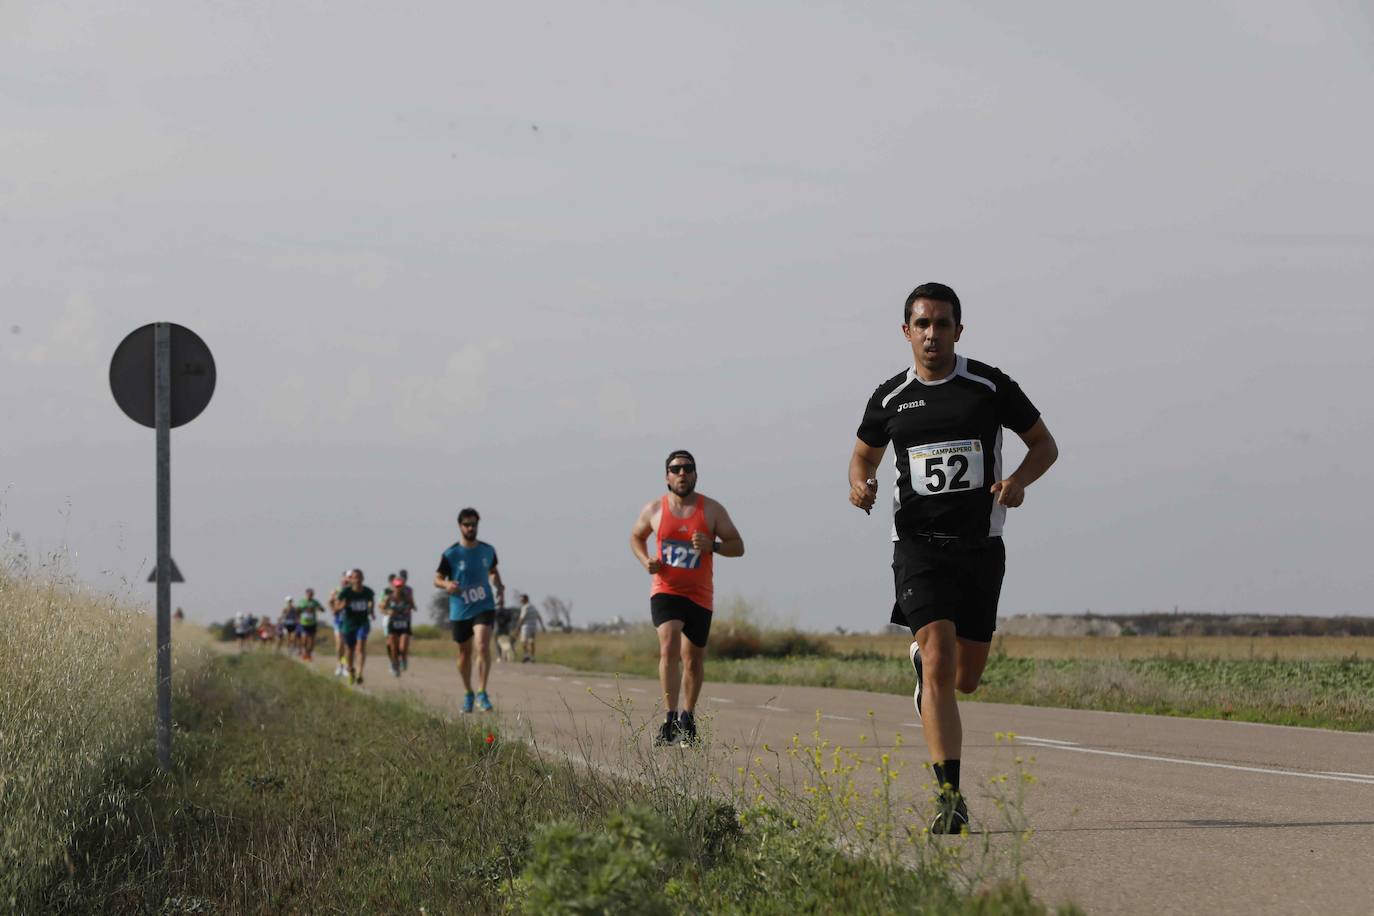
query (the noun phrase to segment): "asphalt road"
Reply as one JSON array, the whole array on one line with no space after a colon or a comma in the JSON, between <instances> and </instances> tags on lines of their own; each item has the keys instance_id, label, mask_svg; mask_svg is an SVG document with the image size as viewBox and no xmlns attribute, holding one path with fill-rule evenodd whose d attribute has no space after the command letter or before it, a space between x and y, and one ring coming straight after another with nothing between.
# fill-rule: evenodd
<instances>
[{"instance_id":1,"label":"asphalt road","mask_svg":"<svg viewBox=\"0 0 1374 916\"><path fill-rule=\"evenodd\" d=\"M1023 808L1034 833L1024 848L1026 873L1036 894L1047 902L1076 901L1090 913L1374 914L1374 736L1313 729L967 702L961 706L965 733L963 780L974 827L994 832L997 845L1006 848L1013 836L990 798L989 776L1015 773L1017 756L1035 777ZM738 767L752 767L777 778L801 780L762 748L786 748L795 736L812 745L814 732L871 760L886 751L899 768L903 803L920 804L925 795L924 747L910 698L845 690L770 685L708 684L699 711L717 751L712 764L726 782L738 779ZM657 683L649 680L576 672L557 666L507 663L495 666L489 688L506 732L526 735L546 749L622 773L635 767L627 746L646 746L648 726L657 727ZM406 691L456 716L462 689L452 661L416 658L401 679L390 676L383 653L370 660L365 692ZM864 792L878 781L876 766L855 773ZM628 710L628 721L644 728L637 738L617 709ZM333 659L317 657L316 666L328 673Z\"/></svg>"}]
</instances>

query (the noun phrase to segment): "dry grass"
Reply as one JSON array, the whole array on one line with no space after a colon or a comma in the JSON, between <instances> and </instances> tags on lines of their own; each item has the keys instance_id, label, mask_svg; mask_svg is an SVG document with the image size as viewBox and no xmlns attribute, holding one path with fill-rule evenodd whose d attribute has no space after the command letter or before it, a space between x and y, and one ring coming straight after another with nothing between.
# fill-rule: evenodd
<instances>
[{"instance_id":1,"label":"dry grass","mask_svg":"<svg viewBox=\"0 0 1374 916\"><path fill-rule=\"evenodd\" d=\"M972 700L1229 719L1365 731L1374 730L1374 646L1364 637L1008 637L998 637L982 685ZM906 658L907 638L897 635L814 636L822 651L801 656L729 658L707 657L707 680L820 686L903 694L911 691L911 671ZM540 659L580 669L655 677L657 652L653 631L644 625L622 636L603 634L551 634L541 642Z\"/></svg>"},{"instance_id":2,"label":"dry grass","mask_svg":"<svg viewBox=\"0 0 1374 916\"><path fill-rule=\"evenodd\" d=\"M67 851L74 833L89 827L93 811L119 811L108 796L119 791L111 777L149 760L152 750L154 671L154 636L151 616L124 600L86 590L69 577L41 575L13 565L0 575L0 695L5 701L0 716L0 880L0 909L20 910L25 899L71 863ZM180 627L176 635L191 634L193 647L177 651L181 674L198 664L207 641L196 631Z\"/></svg>"},{"instance_id":3,"label":"dry grass","mask_svg":"<svg viewBox=\"0 0 1374 916\"><path fill-rule=\"evenodd\" d=\"M1241 660L1308 661L1353 659L1374 660L1374 637L1241 637L1219 636L1177 637L1040 637L999 635L994 639L993 653L1015 658L1054 660L1092 660L1174 658L1198 660ZM646 625L623 635L588 633L551 633L540 636L541 647L547 647L549 661L558 661L565 655L573 657L635 655L647 652L655 658L657 650L651 629ZM905 659L910 639L900 634L813 635L830 656L841 658L882 658Z\"/></svg>"},{"instance_id":4,"label":"dry grass","mask_svg":"<svg viewBox=\"0 0 1374 916\"><path fill-rule=\"evenodd\" d=\"M997 635L987 670L974 700L1226 719L1374 732L1374 637L1330 636L1060 636ZM833 687L887 693L910 693L912 676L906 653L911 640L906 634L801 634L792 627L778 627L739 599L720 610L712 630L706 675L709 680ZM622 633L551 633L540 637L539 660L583 670L652 677L657 675L657 639L647 621ZM451 646L417 644L418 652L452 652Z\"/></svg>"},{"instance_id":5,"label":"dry grass","mask_svg":"<svg viewBox=\"0 0 1374 916\"><path fill-rule=\"evenodd\" d=\"M1006 636L997 638L994 651L999 647L1008 657L1040 659L1086 659L1090 660L1176 658L1196 660L1228 660L1313 661L1352 659L1374 660L1374 637L1282 636L1278 637L1207 636L1167 637L1144 636L1130 637L1050 637ZM898 637L900 654L904 655L906 641Z\"/></svg>"},{"instance_id":6,"label":"dry grass","mask_svg":"<svg viewBox=\"0 0 1374 916\"><path fill-rule=\"evenodd\" d=\"M1145 636L1125 637L996 635L992 651L1008 657L1051 660L1086 660L1180 658L1188 659L1308 661L1351 659L1374 660L1374 637L1283 636L1279 637L1212 636ZM889 634L829 634L814 636L833 656L851 658L876 657L902 659L906 657L909 638L899 633Z\"/></svg>"}]
</instances>

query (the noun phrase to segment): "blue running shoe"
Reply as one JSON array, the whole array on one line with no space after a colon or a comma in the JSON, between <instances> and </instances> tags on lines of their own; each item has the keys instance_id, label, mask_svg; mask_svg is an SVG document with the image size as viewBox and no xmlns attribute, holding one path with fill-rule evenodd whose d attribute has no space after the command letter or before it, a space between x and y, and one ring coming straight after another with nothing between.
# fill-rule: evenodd
<instances>
[{"instance_id":1,"label":"blue running shoe","mask_svg":"<svg viewBox=\"0 0 1374 916\"><path fill-rule=\"evenodd\" d=\"M486 691L479 691L476 696L476 700L477 706L480 711L487 712L492 711L493 707Z\"/></svg>"},{"instance_id":2,"label":"blue running shoe","mask_svg":"<svg viewBox=\"0 0 1374 916\"><path fill-rule=\"evenodd\" d=\"M465 692L463 700L461 710L464 713L469 713L473 712L474 704L474 694L471 692Z\"/></svg>"}]
</instances>

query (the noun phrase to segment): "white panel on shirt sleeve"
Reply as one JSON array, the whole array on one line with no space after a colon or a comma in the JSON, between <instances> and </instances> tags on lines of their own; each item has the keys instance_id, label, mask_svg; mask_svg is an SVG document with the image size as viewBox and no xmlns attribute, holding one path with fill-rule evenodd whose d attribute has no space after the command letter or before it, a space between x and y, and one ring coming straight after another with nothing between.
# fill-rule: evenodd
<instances>
[{"instance_id":1,"label":"white panel on shirt sleeve","mask_svg":"<svg viewBox=\"0 0 1374 916\"><path fill-rule=\"evenodd\" d=\"M1002 535L1007 508L1000 503L995 493L992 499L992 506L990 514L988 536L993 537ZM1003 479L1002 468L1002 431L1000 426L997 431L994 447L994 462L993 477L995 482Z\"/></svg>"},{"instance_id":2,"label":"white panel on shirt sleeve","mask_svg":"<svg viewBox=\"0 0 1374 916\"><path fill-rule=\"evenodd\" d=\"M986 386L996 393L998 387L992 380L980 375L975 374L968 369L966 358L959 357L954 374L961 376Z\"/></svg>"},{"instance_id":3,"label":"white panel on shirt sleeve","mask_svg":"<svg viewBox=\"0 0 1374 916\"><path fill-rule=\"evenodd\" d=\"M895 448L893 454L894 474L893 497L893 517L891 535L891 540L895 542L899 539L895 525L895 517L900 507L901 501L900 486L899 482L900 474L900 468L898 464L897 451Z\"/></svg>"},{"instance_id":4,"label":"white panel on shirt sleeve","mask_svg":"<svg viewBox=\"0 0 1374 916\"><path fill-rule=\"evenodd\" d=\"M906 379L884 398L881 403L881 407L886 408L891 400L904 389L911 384L915 377L915 369L913 368L908 370Z\"/></svg>"}]
</instances>

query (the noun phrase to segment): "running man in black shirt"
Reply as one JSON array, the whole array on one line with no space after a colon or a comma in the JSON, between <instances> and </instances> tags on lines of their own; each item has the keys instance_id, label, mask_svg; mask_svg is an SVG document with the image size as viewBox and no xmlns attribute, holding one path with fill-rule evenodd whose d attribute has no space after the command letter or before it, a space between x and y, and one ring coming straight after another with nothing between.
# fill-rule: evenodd
<instances>
[{"instance_id":1,"label":"running man in black shirt","mask_svg":"<svg viewBox=\"0 0 1374 916\"><path fill-rule=\"evenodd\" d=\"M1006 509L1022 505L1025 488L1043 475L1058 457L1057 445L1037 410L1012 379L994 367L955 354L962 331L961 303L952 288L931 282L915 289L905 303L903 332L915 357L913 366L879 385L868 401L849 466L850 503L870 513L877 497L877 469L889 442L893 444L896 476L893 499L894 580L896 596L890 621L909 627L914 636L909 653L916 676L914 699L941 792L933 833L958 833L967 826L967 808L959 791L962 730L954 691L970 693L977 688L988 659L1006 558L1001 538ZM1017 470L1004 476L1001 453L1002 427L1012 429L1029 449Z\"/></svg>"}]
</instances>

